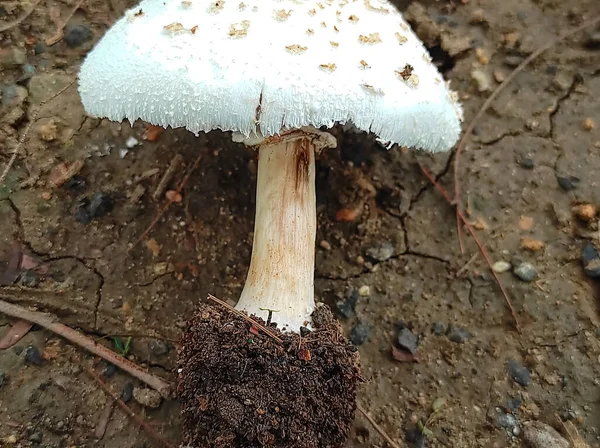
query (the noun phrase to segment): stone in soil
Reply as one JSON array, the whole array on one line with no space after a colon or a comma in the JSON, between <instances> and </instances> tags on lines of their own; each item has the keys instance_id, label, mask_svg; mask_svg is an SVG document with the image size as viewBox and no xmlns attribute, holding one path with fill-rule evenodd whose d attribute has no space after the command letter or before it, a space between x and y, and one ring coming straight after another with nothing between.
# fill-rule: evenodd
<instances>
[{"instance_id":1,"label":"stone in soil","mask_svg":"<svg viewBox=\"0 0 600 448\"><path fill-rule=\"evenodd\" d=\"M507 363L508 372L510 376L514 381L522 386L527 387L531 382L531 375L528 369L516 360L509 360Z\"/></svg>"},{"instance_id":2,"label":"stone in soil","mask_svg":"<svg viewBox=\"0 0 600 448\"><path fill-rule=\"evenodd\" d=\"M402 348L408 351L413 355L417 350L418 337L408 328L404 328L399 331L397 339L397 345Z\"/></svg>"},{"instance_id":3,"label":"stone in soil","mask_svg":"<svg viewBox=\"0 0 600 448\"><path fill-rule=\"evenodd\" d=\"M513 273L520 279L526 282L530 282L534 280L537 276L537 271L535 267L531 263L525 262L521 262L513 268Z\"/></svg>"},{"instance_id":4,"label":"stone in soil","mask_svg":"<svg viewBox=\"0 0 600 448\"><path fill-rule=\"evenodd\" d=\"M28 346L25 352L25 361L30 364L38 365L39 366L43 364L43 359L37 347L33 346Z\"/></svg>"},{"instance_id":5,"label":"stone in soil","mask_svg":"<svg viewBox=\"0 0 600 448\"><path fill-rule=\"evenodd\" d=\"M178 362L179 372L177 392L181 405L183 422L183 445L201 447L255 447L264 446L306 448L328 447L342 448L350 431L355 411L356 390L359 379L358 352L341 334L339 326L326 306L318 306L313 315L314 329L307 338L300 340L298 334L273 331L282 341L281 343L261 332L253 335L246 320L224 309L202 304L189 324L180 344Z\"/></svg>"},{"instance_id":6,"label":"stone in soil","mask_svg":"<svg viewBox=\"0 0 600 448\"><path fill-rule=\"evenodd\" d=\"M134 387L133 383L129 382L125 384L122 392L121 399L124 403L127 403L132 399L133 395Z\"/></svg>"},{"instance_id":7,"label":"stone in soil","mask_svg":"<svg viewBox=\"0 0 600 448\"><path fill-rule=\"evenodd\" d=\"M521 158L518 162L521 167L525 169L531 170L534 169L535 165L533 159L529 158L525 157L527 158Z\"/></svg>"},{"instance_id":8,"label":"stone in soil","mask_svg":"<svg viewBox=\"0 0 600 448\"><path fill-rule=\"evenodd\" d=\"M64 39L69 47L74 48L79 46L93 38L93 34L91 30L85 25L79 24L71 27L68 27L64 35Z\"/></svg>"},{"instance_id":9,"label":"stone in soil","mask_svg":"<svg viewBox=\"0 0 600 448\"><path fill-rule=\"evenodd\" d=\"M394 245L389 242L384 242L367 249L366 254L369 258L375 261L382 262L386 261L394 256L395 250Z\"/></svg>"},{"instance_id":10,"label":"stone in soil","mask_svg":"<svg viewBox=\"0 0 600 448\"><path fill-rule=\"evenodd\" d=\"M134 400L143 406L148 408L155 409L159 407L162 399L161 396L157 391L143 387L134 387L133 392L133 396Z\"/></svg>"},{"instance_id":11,"label":"stone in soil","mask_svg":"<svg viewBox=\"0 0 600 448\"><path fill-rule=\"evenodd\" d=\"M594 245L587 241L582 248L581 257L583 263L584 271L585 275L591 278L600 278L600 255Z\"/></svg>"},{"instance_id":12,"label":"stone in soil","mask_svg":"<svg viewBox=\"0 0 600 448\"><path fill-rule=\"evenodd\" d=\"M455 326L450 324L446 333L449 340L456 343L462 344L472 337L470 332L464 328Z\"/></svg>"},{"instance_id":13,"label":"stone in soil","mask_svg":"<svg viewBox=\"0 0 600 448\"><path fill-rule=\"evenodd\" d=\"M149 343L149 348L154 355L158 356L162 356L166 355L169 351L170 350L169 346L165 341L157 339L152 339Z\"/></svg>"},{"instance_id":14,"label":"stone in soil","mask_svg":"<svg viewBox=\"0 0 600 448\"><path fill-rule=\"evenodd\" d=\"M507 272L512 268L511 264L505 261L498 261L493 264L492 269L497 273L502 273Z\"/></svg>"},{"instance_id":15,"label":"stone in soil","mask_svg":"<svg viewBox=\"0 0 600 448\"><path fill-rule=\"evenodd\" d=\"M20 274L19 283L23 286L27 287L32 288L39 286L40 280L39 276L35 272L31 270L26 270Z\"/></svg>"},{"instance_id":16,"label":"stone in soil","mask_svg":"<svg viewBox=\"0 0 600 448\"><path fill-rule=\"evenodd\" d=\"M435 335L440 336L446 333L446 325L442 322L437 322L433 323L431 332L432 331Z\"/></svg>"},{"instance_id":17,"label":"stone in soil","mask_svg":"<svg viewBox=\"0 0 600 448\"><path fill-rule=\"evenodd\" d=\"M350 318L353 314L355 310L356 305L359 298L359 294L357 290L353 289L349 296L346 300L342 301L336 301L336 308L340 316L346 319Z\"/></svg>"},{"instance_id":18,"label":"stone in soil","mask_svg":"<svg viewBox=\"0 0 600 448\"><path fill-rule=\"evenodd\" d=\"M500 414L496 419L496 425L500 428L504 428L511 429L511 431L513 427L517 426L517 421L515 417L511 414Z\"/></svg>"},{"instance_id":19,"label":"stone in soil","mask_svg":"<svg viewBox=\"0 0 600 448\"><path fill-rule=\"evenodd\" d=\"M30 435L29 440L30 442L39 444L42 440L42 433L38 432L34 432L34 433Z\"/></svg>"},{"instance_id":20,"label":"stone in soil","mask_svg":"<svg viewBox=\"0 0 600 448\"><path fill-rule=\"evenodd\" d=\"M118 369L114 364L110 364L110 362L105 368L102 375L108 378L112 377L118 370Z\"/></svg>"},{"instance_id":21,"label":"stone in soil","mask_svg":"<svg viewBox=\"0 0 600 448\"><path fill-rule=\"evenodd\" d=\"M15 47L7 48L0 50L0 69L9 69L17 67L26 63L27 61L27 55L25 51Z\"/></svg>"},{"instance_id":22,"label":"stone in soil","mask_svg":"<svg viewBox=\"0 0 600 448\"><path fill-rule=\"evenodd\" d=\"M572 176L557 176L557 181L560 187L565 191L570 191L576 188L577 183L579 183L580 179L576 177Z\"/></svg>"},{"instance_id":23,"label":"stone in soil","mask_svg":"<svg viewBox=\"0 0 600 448\"><path fill-rule=\"evenodd\" d=\"M560 433L550 426L544 423L537 421L533 421L525 424L523 428L523 437L530 448L569 448L570 444Z\"/></svg>"},{"instance_id":24,"label":"stone in soil","mask_svg":"<svg viewBox=\"0 0 600 448\"><path fill-rule=\"evenodd\" d=\"M111 212L114 206L114 201L110 194L100 192L93 195L90 199L84 198L81 200L75 216L77 221L83 224L88 224L95 218L100 218Z\"/></svg>"},{"instance_id":25,"label":"stone in soil","mask_svg":"<svg viewBox=\"0 0 600 448\"><path fill-rule=\"evenodd\" d=\"M359 323L351 330L350 337L350 341L356 346L362 345L363 343L367 341L370 333L371 328L369 324Z\"/></svg>"},{"instance_id":26,"label":"stone in soil","mask_svg":"<svg viewBox=\"0 0 600 448\"><path fill-rule=\"evenodd\" d=\"M0 369L0 386L1 388L4 383L6 376L4 371Z\"/></svg>"}]
</instances>

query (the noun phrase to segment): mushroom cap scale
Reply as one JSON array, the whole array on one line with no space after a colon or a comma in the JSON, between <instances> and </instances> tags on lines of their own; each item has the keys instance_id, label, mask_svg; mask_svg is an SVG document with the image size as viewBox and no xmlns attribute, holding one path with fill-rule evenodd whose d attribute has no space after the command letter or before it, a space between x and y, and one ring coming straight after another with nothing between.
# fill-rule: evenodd
<instances>
[{"instance_id":1,"label":"mushroom cap scale","mask_svg":"<svg viewBox=\"0 0 600 448\"><path fill-rule=\"evenodd\" d=\"M84 107L91 114L116 121L141 119L155 125L186 128L195 133L217 129L240 133L245 137L276 135L285 130L306 127L330 127L337 123L352 123L359 129L376 134L381 141L437 152L450 149L459 137L462 109L433 64L425 48L391 3L379 0L255 0L243 2L226 0L208 2L203 0L145 0L125 14L104 36L82 65L79 80L79 89Z\"/></svg>"}]
</instances>

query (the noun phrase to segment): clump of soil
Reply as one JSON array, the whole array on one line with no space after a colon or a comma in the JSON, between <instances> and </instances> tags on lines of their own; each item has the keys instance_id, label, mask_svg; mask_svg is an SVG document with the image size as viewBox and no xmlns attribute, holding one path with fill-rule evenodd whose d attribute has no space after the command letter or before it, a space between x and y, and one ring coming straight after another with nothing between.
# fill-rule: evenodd
<instances>
[{"instance_id":1,"label":"clump of soil","mask_svg":"<svg viewBox=\"0 0 600 448\"><path fill-rule=\"evenodd\" d=\"M298 334L282 333L271 327L283 343L261 332L257 334L246 320L226 309L202 304L191 320L180 344L178 391L184 423L183 445L200 447L260 447L264 446L306 448L342 447L349 433L354 416L357 384L359 380L358 351L342 336L338 325L326 306L319 306L313 315L315 329L302 337Z\"/></svg>"}]
</instances>

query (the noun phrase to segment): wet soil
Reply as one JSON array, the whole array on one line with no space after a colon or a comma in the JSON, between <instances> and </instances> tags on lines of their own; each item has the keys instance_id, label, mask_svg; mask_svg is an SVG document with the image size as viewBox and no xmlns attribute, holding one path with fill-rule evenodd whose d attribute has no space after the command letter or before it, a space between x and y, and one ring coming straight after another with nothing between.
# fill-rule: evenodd
<instances>
[{"instance_id":1,"label":"wet soil","mask_svg":"<svg viewBox=\"0 0 600 448\"><path fill-rule=\"evenodd\" d=\"M350 431L354 417L357 385L359 379L358 350L340 333L341 329L326 306L317 307L315 321L319 324L312 332L306 331L303 336L293 333L281 333L273 326L269 327L275 337L265 334L241 316L218 306L202 305L198 310L184 333L179 351L178 372L178 396L182 406L183 428L183 444L189 446L232 448L243 447L252 448L265 446L306 448L327 447L342 447Z\"/></svg>"},{"instance_id":2,"label":"wet soil","mask_svg":"<svg viewBox=\"0 0 600 448\"><path fill-rule=\"evenodd\" d=\"M588 245L599 247L597 211L585 222L572 208L582 203L600 207L600 70L597 27L575 35L545 52L511 82L478 124L458 167L464 207L494 261L509 267L499 275L509 293L523 330L519 334L486 264L471 239L464 237L464 253L458 246L454 211L422 175L417 162L428 168L446 189L453 191L454 156L448 154L426 155L399 148L385 151L370 136L335 127L338 149L321 153L317 160L318 227L315 282L316 299L335 308L346 336L355 335L365 382L358 389L358 402L395 442L414 447L528 447L522 433L531 421L560 426L555 417L572 422L590 447L600 446L600 282L585 273L581 250ZM127 357L175 383L177 341L200 300L210 293L233 302L240 295L250 259L255 203L256 155L217 131L197 138L185 131L169 129L154 139L145 139L146 123L112 123L87 117L74 87L38 109L39 104L74 80L85 54L133 1L86 0L68 22L69 40L44 44L78 2L74 0L45 0L18 26L0 34L0 170L31 123L22 151L0 191L0 276L10 267L16 240L27 256L13 284L0 287L0 298L56 314L60 320L117 351L114 338L133 341ZM0 352L0 441L17 440L13 445L55 447L73 446L122 447L156 446L120 409L107 414L112 402L84 371L92 365L113 390L124 393L142 385L48 333L35 328L13 347ZM598 0L473 0L451 1L406 2L407 16L460 96L468 124L490 94L523 59L558 35L600 14ZM177 446L182 436L179 401L164 399L158 408L146 407L132 399L127 403L167 440ZM165 193L153 195L170 164L177 162L166 190L174 190L199 156L200 161L181 193L181 202L173 203L147 236L137 242L165 205ZM346 446L356 448L383 447L387 444L363 414L357 414ZM401 327L417 337L417 362L402 362L392 357ZM33 4L26 0L0 1L0 28ZM89 209L100 193L109 197L112 208L100 217ZM82 167L74 180L57 187L54 181L73 164ZM0 337L16 320L0 315ZM526 261L533 280L512 271ZM416 431L431 414L434 403L439 410L424 431ZM43 361L32 364L29 347L36 347Z\"/></svg>"}]
</instances>

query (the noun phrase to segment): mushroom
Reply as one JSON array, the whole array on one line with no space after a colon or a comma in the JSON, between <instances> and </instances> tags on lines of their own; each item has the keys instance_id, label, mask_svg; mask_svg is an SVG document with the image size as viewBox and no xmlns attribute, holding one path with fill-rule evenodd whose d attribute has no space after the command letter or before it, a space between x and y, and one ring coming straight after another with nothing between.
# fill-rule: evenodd
<instances>
[{"instance_id":1,"label":"mushroom","mask_svg":"<svg viewBox=\"0 0 600 448\"><path fill-rule=\"evenodd\" d=\"M258 149L258 173L255 230L249 273L236 308L266 320L271 314L281 330L295 333L310 325L314 309L314 267L316 224L315 189L315 153L336 146L335 137L324 131L336 124L354 125L358 130L374 134L387 148L396 145L436 152L449 150L459 137L462 108L433 64L425 48L392 4L385 0L303 0L218 1L145 0L132 9L107 32L81 66L79 89L83 105L90 114L116 121L142 119L154 125L183 127L197 134L214 130L231 131L234 140Z\"/></svg>"}]
</instances>

